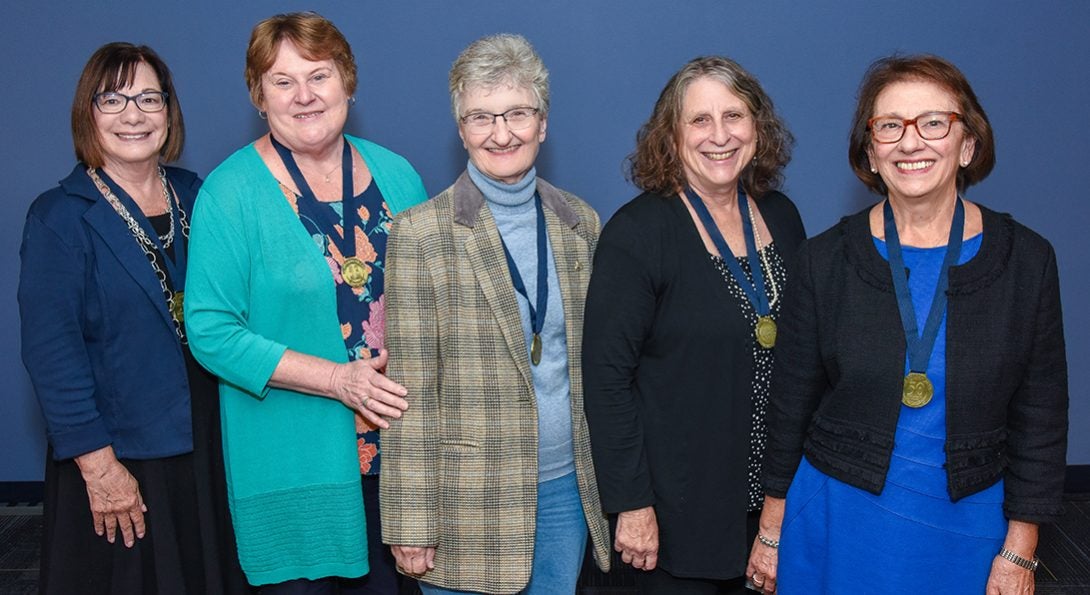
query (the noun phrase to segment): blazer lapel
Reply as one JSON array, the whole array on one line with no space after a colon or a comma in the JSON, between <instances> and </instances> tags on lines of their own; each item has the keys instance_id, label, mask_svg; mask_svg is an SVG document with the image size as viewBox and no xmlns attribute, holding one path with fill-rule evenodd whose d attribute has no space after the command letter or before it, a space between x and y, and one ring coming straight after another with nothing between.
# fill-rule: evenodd
<instances>
[{"instance_id":1,"label":"blazer lapel","mask_svg":"<svg viewBox=\"0 0 1090 595\"><path fill-rule=\"evenodd\" d=\"M106 200L100 196L92 197L94 204L84 215L84 219L101 239L124 269L145 293L159 312L165 324L173 328L173 321L167 309L162 288L145 255L136 242L127 226Z\"/></svg>"},{"instance_id":2,"label":"blazer lapel","mask_svg":"<svg viewBox=\"0 0 1090 595\"><path fill-rule=\"evenodd\" d=\"M470 266L492 313L496 319L507 346L524 380L531 389L527 394L532 394L532 379L526 345L516 297L497 227L491 213L484 205L484 197L464 173L455 183L453 200L456 222L464 226L465 239L464 244Z\"/></svg>"},{"instance_id":3,"label":"blazer lapel","mask_svg":"<svg viewBox=\"0 0 1090 595\"><path fill-rule=\"evenodd\" d=\"M576 315L582 306L589 279L589 244L577 231L580 218L557 189L538 177L537 187L543 202L549 239L552 249L564 308L570 370L575 370L576 358L580 357L582 338L582 318Z\"/></svg>"}]
</instances>

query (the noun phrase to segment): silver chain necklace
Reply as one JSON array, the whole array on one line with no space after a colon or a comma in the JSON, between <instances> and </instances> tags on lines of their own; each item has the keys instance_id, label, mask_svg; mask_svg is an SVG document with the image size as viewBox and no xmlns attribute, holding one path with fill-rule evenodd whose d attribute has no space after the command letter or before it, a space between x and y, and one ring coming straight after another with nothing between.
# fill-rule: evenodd
<instances>
[{"instance_id":1,"label":"silver chain necklace","mask_svg":"<svg viewBox=\"0 0 1090 595\"><path fill-rule=\"evenodd\" d=\"M180 315L183 296L183 292L173 292L166 283L167 277L159 263L156 245L120 200L105 183L94 168L88 167L86 172L98 190L124 222L147 258L157 278L167 302L167 306L175 326L176 332L183 344L187 343ZM174 240L174 222L170 188L163 167L158 167L158 174L167 203L170 228L166 238L160 236L165 251ZM183 237L189 239L189 226L185 212L174 193L174 202L178 207L179 217Z\"/></svg>"}]
</instances>

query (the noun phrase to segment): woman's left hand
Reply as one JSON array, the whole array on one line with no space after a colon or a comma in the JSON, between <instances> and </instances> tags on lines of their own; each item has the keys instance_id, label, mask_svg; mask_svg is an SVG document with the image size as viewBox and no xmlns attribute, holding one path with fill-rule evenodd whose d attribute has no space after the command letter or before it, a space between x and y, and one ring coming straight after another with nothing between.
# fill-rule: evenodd
<instances>
[{"instance_id":1,"label":"woman's left hand","mask_svg":"<svg viewBox=\"0 0 1090 595\"><path fill-rule=\"evenodd\" d=\"M1034 593L1035 587L1035 576L1032 572L996 555L993 562L986 587L986 595L1021 595Z\"/></svg>"}]
</instances>

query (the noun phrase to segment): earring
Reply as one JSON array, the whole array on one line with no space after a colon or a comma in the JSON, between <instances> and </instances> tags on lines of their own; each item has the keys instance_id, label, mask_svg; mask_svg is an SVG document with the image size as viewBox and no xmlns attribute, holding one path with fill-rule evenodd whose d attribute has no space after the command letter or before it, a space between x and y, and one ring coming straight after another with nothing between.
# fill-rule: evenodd
<instances>
[{"instance_id":1,"label":"earring","mask_svg":"<svg viewBox=\"0 0 1090 595\"><path fill-rule=\"evenodd\" d=\"M355 105L356 101L356 99L353 95L348 98L348 104L350 107Z\"/></svg>"},{"instance_id":2,"label":"earring","mask_svg":"<svg viewBox=\"0 0 1090 595\"><path fill-rule=\"evenodd\" d=\"M259 110L258 113L259 117L264 120L267 120L267 112Z\"/></svg>"},{"instance_id":3,"label":"earring","mask_svg":"<svg viewBox=\"0 0 1090 595\"><path fill-rule=\"evenodd\" d=\"M964 162L961 162L960 164L962 168L969 167L967 166L971 163L968 161Z\"/></svg>"},{"instance_id":4,"label":"earring","mask_svg":"<svg viewBox=\"0 0 1090 595\"><path fill-rule=\"evenodd\" d=\"M870 171L874 174L876 174L878 173L878 169L874 166L873 165L870 167Z\"/></svg>"}]
</instances>

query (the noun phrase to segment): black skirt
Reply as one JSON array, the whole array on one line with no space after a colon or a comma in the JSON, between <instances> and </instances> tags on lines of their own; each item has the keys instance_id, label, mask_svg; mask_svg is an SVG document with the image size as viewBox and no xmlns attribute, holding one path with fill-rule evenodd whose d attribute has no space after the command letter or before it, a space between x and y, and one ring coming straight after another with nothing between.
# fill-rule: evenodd
<instances>
[{"instance_id":1,"label":"black skirt","mask_svg":"<svg viewBox=\"0 0 1090 595\"><path fill-rule=\"evenodd\" d=\"M188 454L151 460L120 460L137 481L146 507L146 536L127 549L119 533L113 545L95 533L85 484L74 460L54 461L51 448L46 461L43 544L39 587L41 593L55 594L230 594L251 592L239 565L226 499L217 386L213 377L195 363L187 348L183 348L189 376L193 415L194 451Z\"/></svg>"}]
</instances>

